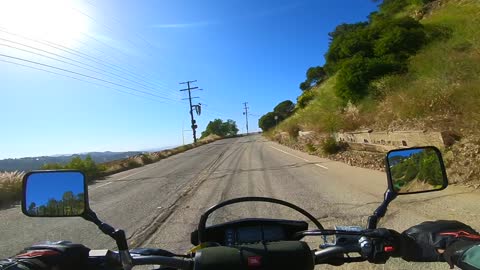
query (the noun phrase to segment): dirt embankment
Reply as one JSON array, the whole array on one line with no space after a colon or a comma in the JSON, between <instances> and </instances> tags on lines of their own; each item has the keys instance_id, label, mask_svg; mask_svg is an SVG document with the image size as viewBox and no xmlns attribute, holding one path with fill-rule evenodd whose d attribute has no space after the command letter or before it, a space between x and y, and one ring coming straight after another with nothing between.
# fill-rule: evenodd
<instances>
[{"instance_id":1,"label":"dirt embankment","mask_svg":"<svg viewBox=\"0 0 480 270\"><path fill-rule=\"evenodd\" d=\"M473 187L477 189L480 188L480 138L472 135L464 138L444 151L444 158L447 168L447 174L448 174L450 183L458 183Z\"/></svg>"}]
</instances>

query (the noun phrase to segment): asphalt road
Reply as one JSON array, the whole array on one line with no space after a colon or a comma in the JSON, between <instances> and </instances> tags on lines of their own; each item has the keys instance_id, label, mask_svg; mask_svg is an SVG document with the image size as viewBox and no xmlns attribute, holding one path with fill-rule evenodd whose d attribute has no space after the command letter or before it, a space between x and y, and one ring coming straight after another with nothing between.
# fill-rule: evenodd
<instances>
[{"instance_id":1,"label":"asphalt road","mask_svg":"<svg viewBox=\"0 0 480 270\"><path fill-rule=\"evenodd\" d=\"M223 200L243 196L266 196L286 200L304 208L318 218L327 229L337 225L354 225L365 226L368 217L382 200L382 196L386 186L385 173L354 167L308 155L265 140L258 135L218 141L143 167L114 175L89 187L90 205L102 220L116 227L126 230L131 246L161 247L180 253L186 252L190 247L190 233L197 225L199 216L210 206ZM96 226L79 218L29 218L22 215L18 207L0 211L0 254L5 257L13 254L22 248L38 241L62 239L82 243L92 248L114 248L113 240L99 232ZM422 221L440 219L459 219L480 230L479 193L457 187L450 187L444 191L427 194L400 197L392 203L386 216L379 225L401 231ZM292 211L280 206L272 206L265 203L247 203L229 207L214 214L209 221L209 225L245 217L265 217L295 219L305 219ZM435 269L447 269L447 264L410 264L392 259L385 267L362 264L345 266L341 269L369 268L376 269L407 269L414 268ZM322 241L316 238L308 238L313 247Z\"/></svg>"}]
</instances>

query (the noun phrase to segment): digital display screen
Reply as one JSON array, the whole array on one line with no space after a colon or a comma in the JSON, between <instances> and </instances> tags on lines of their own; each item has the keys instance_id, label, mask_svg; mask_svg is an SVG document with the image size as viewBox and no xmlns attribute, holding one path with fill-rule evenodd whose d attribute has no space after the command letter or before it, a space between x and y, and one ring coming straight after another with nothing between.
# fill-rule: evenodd
<instances>
[{"instance_id":1,"label":"digital display screen","mask_svg":"<svg viewBox=\"0 0 480 270\"><path fill-rule=\"evenodd\" d=\"M238 228L236 242L241 244L246 243L252 243L264 241L279 241L285 239L285 233L283 228L279 226L251 226L249 227L244 227Z\"/></svg>"},{"instance_id":2,"label":"digital display screen","mask_svg":"<svg viewBox=\"0 0 480 270\"><path fill-rule=\"evenodd\" d=\"M283 228L279 226L264 226L263 228L264 236L264 240L267 241L278 241L283 240L286 238L285 233Z\"/></svg>"},{"instance_id":3,"label":"digital display screen","mask_svg":"<svg viewBox=\"0 0 480 270\"><path fill-rule=\"evenodd\" d=\"M250 243L262 241L262 230L260 226L253 226L249 227L243 227L238 229L237 232L237 242L240 243Z\"/></svg>"}]
</instances>

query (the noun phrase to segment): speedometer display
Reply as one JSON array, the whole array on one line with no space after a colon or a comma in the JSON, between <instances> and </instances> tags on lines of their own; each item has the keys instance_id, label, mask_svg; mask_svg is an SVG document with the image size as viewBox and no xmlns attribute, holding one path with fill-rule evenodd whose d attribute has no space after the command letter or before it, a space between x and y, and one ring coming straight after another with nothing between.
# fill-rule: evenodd
<instances>
[{"instance_id":1,"label":"speedometer display","mask_svg":"<svg viewBox=\"0 0 480 270\"><path fill-rule=\"evenodd\" d=\"M253 226L249 227L244 227L238 228L237 235L237 242L242 243L251 243L258 242L263 240L263 236L262 229L260 226Z\"/></svg>"},{"instance_id":2,"label":"speedometer display","mask_svg":"<svg viewBox=\"0 0 480 270\"><path fill-rule=\"evenodd\" d=\"M206 241L220 243L226 246L231 246L262 242L267 242L291 240L299 240L294 237L296 233L307 230L309 225L304 221L279 220L271 219L257 219L250 219L240 220L216 225L206 228ZM198 231L197 230L191 233L191 242L194 246L199 244Z\"/></svg>"}]
</instances>

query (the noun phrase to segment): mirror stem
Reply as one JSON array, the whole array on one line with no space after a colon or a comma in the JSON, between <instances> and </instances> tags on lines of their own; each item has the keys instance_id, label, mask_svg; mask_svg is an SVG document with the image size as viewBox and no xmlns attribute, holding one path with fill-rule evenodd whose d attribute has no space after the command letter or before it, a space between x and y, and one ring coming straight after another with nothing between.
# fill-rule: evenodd
<instances>
[{"instance_id":1,"label":"mirror stem","mask_svg":"<svg viewBox=\"0 0 480 270\"><path fill-rule=\"evenodd\" d=\"M395 199L397 195L389 189L387 189L384 195L384 200L380 206L375 210L373 215L369 217L368 222L368 229L376 229L378 224L379 219L385 216L389 203Z\"/></svg>"},{"instance_id":2,"label":"mirror stem","mask_svg":"<svg viewBox=\"0 0 480 270\"><path fill-rule=\"evenodd\" d=\"M90 209L88 209L83 216L84 219L93 223L97 225L100 230L105 234L108 235L115 240L119 251L120 257L121 262L124 270L131 270L133 266L132 259L131 255L130 255L127 241L125 233L123 230L117 230L110 225L101 221L97 216L95 212Z\"/></svg>"},{"instance_id":3,"label":"mirror stem","mask_svg":"<svg viewBox=\"0 0 480 270\"><path fill-rule=\"evenodd\" d=\"M97 225L100 230L105 234L108 235L113 238L116 242L119 249L119 251L128 250L128 246L125 234L126 233L122 230L117 230L110 225L101 221L97 216L95 212L94 212L90 209L88 209L83 217L85 219L88 221L92 222Z\"/></svg>"},{"instance_id":4,"label":"mirror stem","mask_svg":"<svg viewBox=\"0 0 480 270\"><path fill-rule=\"evenodd\" d=\"M88 209L83 217L85 219L93 223L98 226L98 227L104 234L108 235L116 240L115 236L114 235L116 231L112 226L101 221L97 216L95 212L94 212L90 209Z\"/></svg>"}]
</instances>

